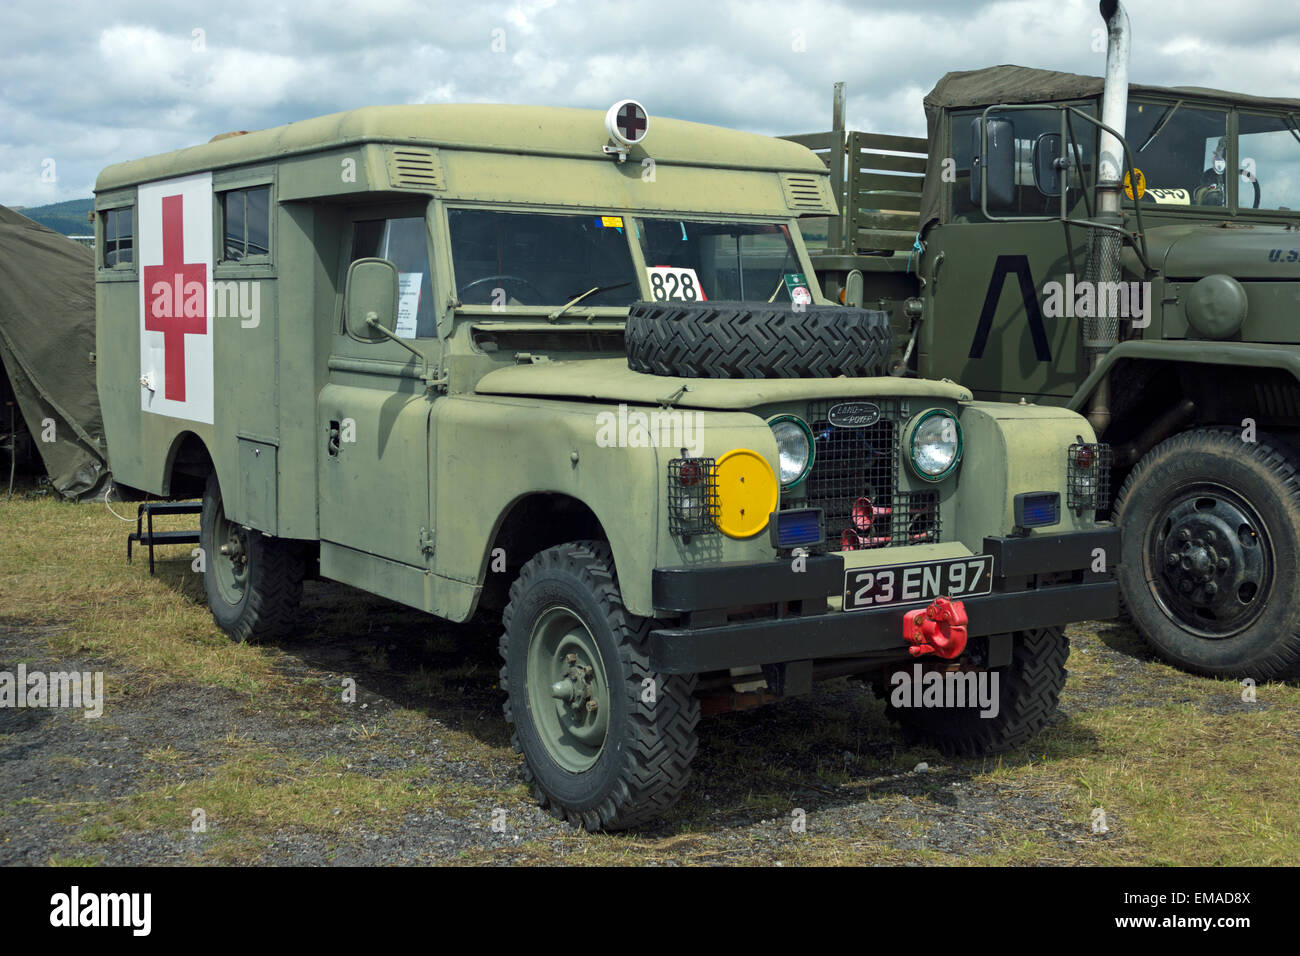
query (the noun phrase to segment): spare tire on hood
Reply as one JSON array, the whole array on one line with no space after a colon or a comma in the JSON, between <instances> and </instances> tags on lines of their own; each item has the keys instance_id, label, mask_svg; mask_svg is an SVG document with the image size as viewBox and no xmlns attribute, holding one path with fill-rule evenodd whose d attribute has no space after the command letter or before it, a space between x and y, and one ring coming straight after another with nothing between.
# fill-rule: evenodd
<instances>
[{"instance_id":1,"label":"spare tire on hood","mask_svg":"<svg viewBox=\"0 0 1300 956\"><path fill-rule=\"evenodd\" d=\"M808 305L796 312L791 306L717 301L700 303L669 303L641 302L631 306L626 325L625 339L628 364L632 370L656 375L697 378L785 378L887 375L893 339L888 312L835 306Z\"/></svg>"}]
</instances>

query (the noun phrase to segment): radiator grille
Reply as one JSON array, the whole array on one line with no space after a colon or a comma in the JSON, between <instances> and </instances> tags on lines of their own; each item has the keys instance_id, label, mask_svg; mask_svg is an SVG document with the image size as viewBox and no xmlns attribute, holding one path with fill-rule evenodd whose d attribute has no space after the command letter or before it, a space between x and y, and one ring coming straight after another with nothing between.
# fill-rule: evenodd
<instances>
[{"instance_id":1,"label":"radiator grille","mask_svg":"<svg viewBox=\"0 0 1300 956\"><path fill-rule=\"evenodd\" d=\"M832 426L827 416L835 401L811 404L808 419L815 440L815 461L806 483L809 506L824 509L827 550L860 550L940 541L940 516L938 491L909 492L900 488L898 478L900 429L898 404L894 401L875 402L881 407L881 420L862 429Z\"/></svg>"}]
</instances>

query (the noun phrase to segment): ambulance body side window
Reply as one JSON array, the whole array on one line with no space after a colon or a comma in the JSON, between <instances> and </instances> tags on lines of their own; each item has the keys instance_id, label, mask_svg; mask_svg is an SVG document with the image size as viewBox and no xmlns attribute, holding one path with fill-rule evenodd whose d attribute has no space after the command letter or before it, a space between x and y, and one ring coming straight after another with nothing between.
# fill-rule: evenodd
<instances>
[{"instance_id":1,"label":"ambulance body side window","mask_svg":"<svg viewBox=\"0 0 1300 956\"><path fill-rule=\"evenodd\" d=\"M224 240L224 252L222 258L223 262L268 261L270 257L269 237L270 207L270 186L259 186L245 189L230 190L221 194L221 202Z\"/></svg>"},{"instance_id":2,"label":"ambulance body side window","mask_svg":"<svg viewBox=\"0 0 1300 956\"><path fill-rule=\"evenodd\" d=\"M133 264L133 207L126 207L118 209L111 209L102 213L104 242L102 265L107 268L114 268L120 266L129 266Z\"/></svg>"},{"instance_id":3,"label":"ambulance body side window","mask_svg":"<svg viewBox=\"0 0 1300 956\"><path fill-rule=\"evenodd\" d=\"M425 219L420 216L355 221L349 263L365 258L380 258L389 260L397 267L399 278L399 296L396 334L404 338L432 338L436 335Z\"/></svg>"}]
</instances>

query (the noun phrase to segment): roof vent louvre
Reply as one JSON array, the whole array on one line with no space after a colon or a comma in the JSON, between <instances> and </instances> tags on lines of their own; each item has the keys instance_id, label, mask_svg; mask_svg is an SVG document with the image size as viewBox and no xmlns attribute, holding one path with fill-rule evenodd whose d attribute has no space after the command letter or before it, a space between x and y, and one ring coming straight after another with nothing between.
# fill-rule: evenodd
<instances>
[{"instance_id":1,"label":"roof vent louvre","mask_svg":"<svg viewBox=\"0 0 1300 956\"><path fill-rule=\"evenodd\" d=\"M829 212L828 196L823 192L826 177L813 174L803 175L786 173L781 176L782 187L787 207L793 210L807 210Z\"/></svg>"},{"instance_id":2,"label":"roof vent louvre","mask_svg":"<svg viewBox=\"0 0 1300 956\"><path fill-rule=\"evenodd\" d=\"M388 162L390 182L393 188L400 188L422 190L440 190L444 188L443 174L436 150L407 147L394 147L389 151Z\"/></svg>"}]
</instances>

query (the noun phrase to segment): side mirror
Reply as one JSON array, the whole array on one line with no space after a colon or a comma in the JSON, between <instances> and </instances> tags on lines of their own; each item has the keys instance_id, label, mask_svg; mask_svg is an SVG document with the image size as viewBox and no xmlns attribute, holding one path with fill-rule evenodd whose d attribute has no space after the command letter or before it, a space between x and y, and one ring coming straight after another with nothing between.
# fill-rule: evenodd
<instances>
[{"instance_id":1,"label":"side mirror","mask_svg":"<svg viewBox=\"0 0 1300 956\"><path fill-rule=\"evenodd\" d=\"M1047 132L1040 135L1036 140L1033 148L1032 161L1035 184L1042 195L1049 197L1061 196L1062 189L1062 138L1060 133Z\"/></svg>"},{"instance_id":2,"label":"side mirror","mask_svg":"<svg viewBox=\"0 0 1300 956\"><path fill-rule=\"evenodd\" d=\"M981 186L984 175L988 176L988 209L1009 209L1014 207L1016 147L1013 123L1009 119L992 117L987 120L987 154L981 154L981 125L984 117L977 117L972 120L972 149L971 200L978 208L981 203Z\"/></svg>"},{"instance_id":3,"label":"side mirror","mask_svg":"<svg viewBox=\"0 0 1300 956\"><path fill-rule=\"evenodd\" d=\"M347 272L344 301L345 327L350 335L366 341L378 341L389 337L368 323L367 319L373 319L390 334L396 326L398 294L398 272L392 261L376 258L362 258L351 263Z\"/></svg>"}]
</instances>

